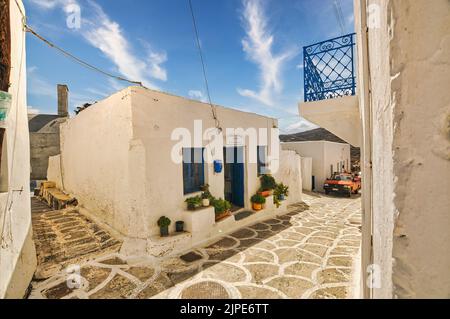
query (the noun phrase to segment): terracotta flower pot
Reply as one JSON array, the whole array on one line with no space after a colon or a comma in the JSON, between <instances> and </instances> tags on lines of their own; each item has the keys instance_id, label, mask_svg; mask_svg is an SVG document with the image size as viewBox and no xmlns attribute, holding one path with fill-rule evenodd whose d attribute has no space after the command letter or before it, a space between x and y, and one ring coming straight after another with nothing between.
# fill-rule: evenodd
<instances>
[{"instance_id":1,"label":"terracotta flower pot","mask_svg":"<svg viewBox=\"0 0 450 319\"><path fill-rule=\"evenodd\" d=\"M260 194L265 197L267 198L268 197L272 195L272 191L268 190L269 191L261 191Z\"/></svg>"},{"instance_id":2,"label":"terracotta flower pot","mask_svg":"<svg viewBox=\"0 0 450 319\"><path fill-rule=\"evenodd\" d=\"M253 210L258 211L259 211L263 209L263 205L261 204L256 203L252 203Z\"/></svg>"},{"instance_id":3,"label":"terracotta flower pot","mask_svg":"<svg viewBox=\"0 0 450 319\"><path fill-rule=\"evenodd\" d=\"M224 212L220 214L216 214L215 218L216 222L219 221L220 221L230 216L231 216L231 212L229 211L225 211L227 212Z\"/></svg>"}]
</instances>

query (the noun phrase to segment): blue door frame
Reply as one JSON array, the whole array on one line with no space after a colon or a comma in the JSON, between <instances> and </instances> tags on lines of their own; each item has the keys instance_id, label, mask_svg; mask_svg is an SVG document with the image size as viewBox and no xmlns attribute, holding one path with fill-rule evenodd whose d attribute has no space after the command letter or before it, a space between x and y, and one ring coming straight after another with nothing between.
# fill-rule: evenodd
<instances>
[{"instance_id":1,"label":"blue door frame","mask_svg":"<svg viewBox=\"0 0 450 319\"><path fill-rule=\"evenodd\" d=\"M240 207L245 207L244 192L244 175L245 171L244 164L244 147L228 147L224 149L225 175L225 183L231 183L231 193L227 193L227 190L225 190L225 198L230 201L234 205Z\"/></svg>"}]
</instances>

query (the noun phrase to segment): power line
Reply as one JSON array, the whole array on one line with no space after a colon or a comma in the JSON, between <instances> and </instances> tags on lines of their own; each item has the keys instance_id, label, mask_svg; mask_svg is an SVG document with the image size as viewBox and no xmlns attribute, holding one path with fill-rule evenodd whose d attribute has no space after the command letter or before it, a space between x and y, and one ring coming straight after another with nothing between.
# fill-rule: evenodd
<instances>
[{"instance_id":1,"label":"power line","mask_svg":"<svg viewBox=\"0 0 450 319\"><path fill-rule=\"evenodd\" d=\"M106 76L113 78L117 80L126 82L144 87L141 81L133 81L120 76L114 75L90 64L84 61L65 50L56 45L40 35L30 27L25 24L24 26L26 31L30 33L45 43L52 48L63 54L65 56L73 60L77 63L87 68L100 73Z\"/></svg>"},{"instance_id":2,"label":"power line","mask_svg":"<svg viewBox=\"0 0 450 319\"><path fill-rule=\"evenodd\" d=\"M339 0L334 0L334 9L336 17L340 26L341 32L343 35L345 32L345 27L343 15L342 10L342 8Z\"/></svg>"},{"instance_id":3,"label":"power line","mask_svg":"<svg viewBox=\"0 0 450 319\"><path fill-rule=\"evenodd\" d=\"M210 93L209 85L207 77L206 68L204 59L200 42L198 29L197 26L196 20L191 0L188 0L193 23L194 31L199 54L202 67L203 75L205 83L205 87L207 94L208 101L210 105L212 110L212 114L215 121L216 128L220 130L223 130L220 126L220 122L217 117L216 110L215 106L212 103L212 101Z\"/></svg>"},{"instance_id":4,"label":"power line","mask_svg":"<svg viewBox=\"0 0 450 319\"><path fill-rule=\"evenodd\" d=\"M117 80L126 82L144 87L141 81L133 81L120 76L117 76L105 71L86 62L77 57L65 50L56 45L42 36L40 35L29 26L27 25L26 20L27 17L25 15L17 1L18 0L14 0L17 6L23 19L23 24L25 31L29 32L52 48L55 49L67 57L73 60L79 64L85 67Z\"/></svg>"}]
</instances>

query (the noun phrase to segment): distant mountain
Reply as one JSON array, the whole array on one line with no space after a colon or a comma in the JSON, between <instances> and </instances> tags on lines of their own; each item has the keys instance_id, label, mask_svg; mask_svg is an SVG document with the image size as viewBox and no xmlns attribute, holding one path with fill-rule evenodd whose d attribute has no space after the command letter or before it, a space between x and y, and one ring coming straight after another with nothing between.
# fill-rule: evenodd
<instances>
[{"instance_id":1,"label":"distant mountain","mask_svg":"<svg viewBox=\"0 0 450 319\"><path fill-rule=\"evenodd\" d=\"M314 141L321 141L323 140L333 142L350 144L323 128L316 129L304 132L286 135L280 135L281 142L291 142ZM360 159L361 153L360 148L355 147L351 145L351 156L352 166L359 170L360 164Z\"/></svg>"}]
</instances>

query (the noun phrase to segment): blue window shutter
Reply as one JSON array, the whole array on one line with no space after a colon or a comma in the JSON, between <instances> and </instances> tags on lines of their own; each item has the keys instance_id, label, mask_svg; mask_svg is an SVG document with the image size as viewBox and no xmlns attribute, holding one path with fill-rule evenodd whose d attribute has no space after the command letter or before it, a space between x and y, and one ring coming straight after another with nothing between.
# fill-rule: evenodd
<instances>
[{"instance_id":1,"label":"blue window shutter","mask_svg":"<svg viewBox=\"0 0 450 319\"><path fill-rule=\"evenodd\" d=\"M266 173L266 146L258 146L257 149L257 164L258 176L260 176Z\"/></svg>"},{"instance_id":2,"label":"blue window shutter","mask_svg":"<svg viewBox=\"0 0 450 319\"><path fill-rule=\"evenodd\" d=\"M203 148L187 148L183 150L183 182L184 194L194 193L201 190L201 186L203 186L205 178L204 175L204 163Z\"/></svg>"}]
</instances>

